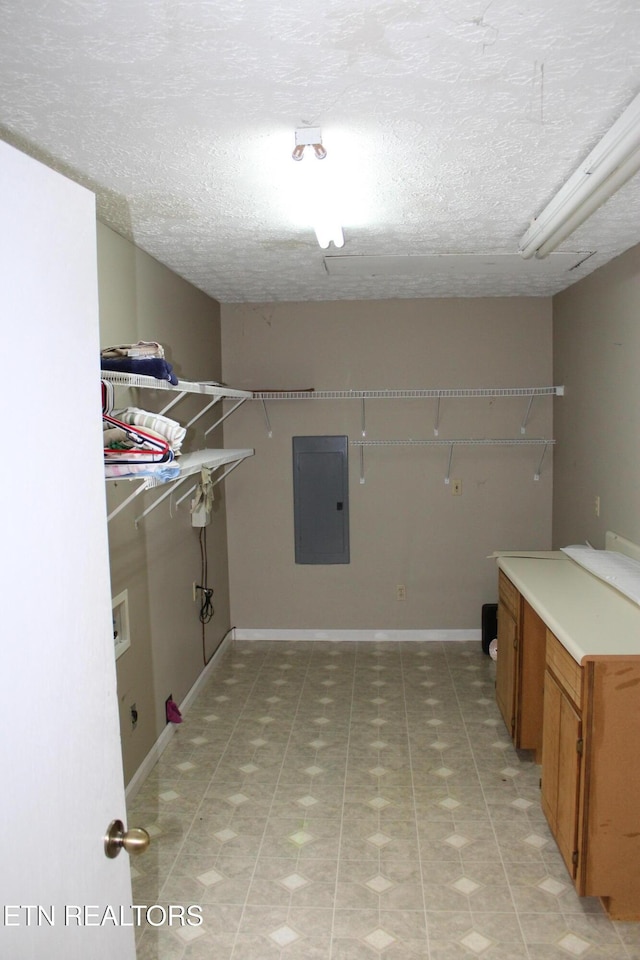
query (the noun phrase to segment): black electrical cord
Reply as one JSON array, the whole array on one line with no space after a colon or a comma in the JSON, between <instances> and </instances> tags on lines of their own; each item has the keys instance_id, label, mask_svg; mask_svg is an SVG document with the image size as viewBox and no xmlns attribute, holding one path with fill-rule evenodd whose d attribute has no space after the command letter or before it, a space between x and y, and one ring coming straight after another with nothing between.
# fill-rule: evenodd
<instances>
[{"instance_id":1,"label":"black electrical cord","mask_svg":"<svg viewBox=\"0 0 640 960\"><path fill-rule=\"evenodd\" d=\"M209 657L206 656L206 625L213 617L215 611L212 602L214 590L207 586L208 568L207 548L206 527L201 527L199 537L201 553L201 575L202 585L198 587L202 591L203 599L199 616L202 626L202 652L203 662L205 667L209 664L224 641L230 636L234 635L235 627L231 627L215 648Z\"/></svg>"},{"instance_id":2,"label":"black electrical cord","mask_svg":"<svg viewBox=\"0 0 640 960\"><path fill-rule=\"evenodd\" d=\"M201 584L202 602L199 613L199 618L202 625L202 651L203 661L206 666L211 658L207 658L206 653L206 624L210 622L213 617L215 612L212 601L214 590L208 586L208 564L207 547L206 526L202 526L200 530L199 538L201 555Z\"/></svg>"},{"instance_id":3,"label":"black electrical cord","mask_svg":"<svg viewBox=\"0 0 640 960\"><path fill-rule=\"evenodd\" d=\"M200 609L199 616L201 623L205 625L210 622L214 615L214 608L211 601L213 594L213 590L205 588L202 592L203 594L203 601Z\"/></svg>"},{"instance_id":4,"label":"black electrical cord","mask_svg":"<svg viewBox=\"0 0 640 960\"><path fill-rule=\"evenodd\" d=\"M214 590L208 586L208 566L207 543L206 526L201 527L199 536L201 553L201 582L202 602L199 614L200 621L204 625L208 623L213 618L215 611L212 602Z\"/></svg>"}]
</instances>

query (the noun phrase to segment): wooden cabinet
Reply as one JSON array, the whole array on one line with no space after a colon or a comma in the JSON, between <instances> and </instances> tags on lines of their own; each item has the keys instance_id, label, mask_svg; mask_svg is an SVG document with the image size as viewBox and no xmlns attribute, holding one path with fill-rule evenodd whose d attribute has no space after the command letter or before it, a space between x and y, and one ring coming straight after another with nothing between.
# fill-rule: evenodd
<instances>
[{"instance_id":1,"label":"wooden cabinet","mask_svg":"<svg viewBox=\"0 0 640 960\"><path fill-rule=\"evenodd\" d=\"M612 920L640 921L640 607L632 600L573 561L552 552L499 557L498 662L496 676L496 697L516 747L536 749L536 760L541 763L541 805L579 896L599 897Z\"/></svg>"},{"instance_id":2,"label":"wooden cabinet","mask_svg":"<svg viewBox=\"0 0 640 960\"><path fill-rule=\"evenodd\" d=\"M579 895L600 897L610 917L621 920L640 920L640 803L640 657L588 657L579 665L551 632L547 631L543 724L542 772L542 807Z\"/></svg>"},{"instance_id":3,"label":"wooden cabinet","mask_svg":"<svg viewBox=\"0 0 640 960\"><path fill-rule=\"evenodd\" d=\"M575 881L579 856L578 841L579 795L581 780L583 749L581 707L581 667L572 660L553 635L549 633L547 639L547 668L545 672L544 687L541 804L569 872ZM558 664L567 669L557 670Z\"/></svg>"},{"instance_id":4,"label":"wooden cabinet","mask_svg":"<svg viewBox=\"0 0 640 960\"><path fill-rule=\"evenodd\" d=\"M517 660L517 651L519 628L519 616L520 598L515 588L501 570L499 576L499 596L497 618L497 635L498 657L496 667L496 699L508 731L513 739L515 735Z\"/></svg>"},{"instance_id":5,"label":"wooden cabinet","mask_svg":"<svg viewBox=\"0 0 640 960\"><path fill-rule=\"evenodd\" d=\"M499 576L498 629L498 657L496 669L496 699L508 730L516 748L534 750L538 761L542 747L542 714L546 633L546 625L501 570Z\"/></svg>"}]
</instances>

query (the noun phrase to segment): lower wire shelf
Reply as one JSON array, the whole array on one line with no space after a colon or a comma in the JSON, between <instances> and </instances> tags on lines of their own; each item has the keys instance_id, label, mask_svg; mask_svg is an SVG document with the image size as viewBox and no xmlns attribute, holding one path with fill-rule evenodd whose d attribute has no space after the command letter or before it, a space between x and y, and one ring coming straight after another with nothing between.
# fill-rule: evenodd
<instances>
[{"instance_id":1,"label":"lower wire shelf","mask_svg":"<svg viewBox=\"0 0 640 960\"><path fill-rule=\"evenodd\" d=\"M110 482L132 482L138 484L135 490L107 515L108 523L123 510L133 500L143 492L164 487L163 493L154 500L135 520L136 524L164 500L175 492L176 488L189 478L198 474L204 468L214 471L224 467L226 468L214 481L214 485L222 481L234 469L247 458L254 455L254 449L206 449L195 452L183 454L174 462L180 469L179 475L169 480L165 480L151 476L138 476L134 474L106 478Z\"/></svg>"}]
</instances>

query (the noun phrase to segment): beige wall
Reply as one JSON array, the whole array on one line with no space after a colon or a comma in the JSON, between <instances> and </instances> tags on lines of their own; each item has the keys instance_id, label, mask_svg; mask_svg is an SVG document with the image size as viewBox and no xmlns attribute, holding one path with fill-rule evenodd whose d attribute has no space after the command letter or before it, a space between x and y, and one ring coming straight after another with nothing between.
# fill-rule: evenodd
<instances>
[{"instance_id":1,"label":"beige wall","mask_svg":"<svg viewBox=\"0 0 640 960\"><path fill-rule=\"evenodd\" d=\"M556 434L558 441L555 463L554 505L554 543L558 546L589 540L595 547L604 547L605 530L611 529L636 542L640 540L640 251L639 245L554 298L554 363L556 380L566 384L566 397L557 407ZM600 496L600 516L596 518L594 502Z\"/></svg>"},{"instance_id":2,"label":"beige wall","mask_svg":"<svg viewBox=\"0 0 640 960\"><path fill-rule=\"evenodd\" d=\"M494 548L549 548L551 537L552 455L547 456L539 482L533 480L540 448L460 447L454 453L452 477L462 479L463 496L454 498L445 482L449 448L399 447L365 450L365 485L360 485L359 451L350 451L351 561L349 565L310 566L294 564L291 441L293 435L343 434L359 439L361 410L358 401L273 401L268 408L274 435L268 438L260 402L250 400L226 423L226 446L255 448L257 455L235 472L227 487L231 622L239 628L392 629L479 628L482 603L496 601L496 565L485 557ZM253 389L365 389L546 386L552 383L551 304L548 299L502 299L345 302L222 305L223 368L225 381L237 387ZM527 402L521 399L454 400L442 402L440 433L442 437L518 437ZM435 400L376 401L367 402L367 430L369 439L433 438ZM529 436L553 435L551 398L535 401L528 429ZM407 601L395 600L396 584L406 585Z\"/></svg>"},{"instance_id":3,"label":"beige wall","mask_svg":"<svg viewBox=\"0 0 640 960\"><path fill-rule=\"evenodd\" d=\"M203 669L202 630L192 595L192 581L201 582L201 563L198 531L191 527L187 500L172 518L167 499L135 528L134 519L150 501L151 495L142 494L109 524L112 589L114 595L128 588L133 645L117 660L118 683L125 777L128 782L165 727L164 703L169 693L180 703ZM102 346L145 339L161 342L178 375L186 379L221 379L221 364L219 305L105 226L98 224L98 260L100 311L100 340ZM212 524L208 527L209 585L214 587L215 616L206 628L205 651L209 657L230 627L224 500L218 500ZM169 395L140 391L136 400L133 391L118 391L117 402L156 410L166 403ZM222 445L222 438L211 435L205 445L199 424L190 429L185 449ZM201 401L188 396L168 414L183 423L200 407ZM130 483L107 484L109 510L134 490ZM137 728L132 730L129 715L131 703L136 703L139 715Z\"/></svg>"},{"instance_id":4,"label":"beige wall","mask_svg":"<svg viewBox=\"0 0 640 960\"><path fill-rule=\"evenodd\" d=\"M360 484L359 450L350 447L351 563L347 566L300 566L293 561L291 437L300 434L344 434L359 440L362 410L358 401L273 401L268 407L274 436L268 438L261 404L249 401L225 423L225 446L255 448L257 454L230 476L208 529L210 582L215 588L215 618L205 631L206 656L210 656L232 623L240 627L331 629L348 628L426 629L479 628L481 604L495 600L495 565L484 558L493 548L548 548L551 544L551 501L553 488L554 546L586 539L602 547L606 528L640 541L640 388L636 362L640 352L640 246L554 298L553 369L550 300L534 299L390 301L219 305L99 223L98 242L102 344L147 339L160 339L179 375L189 379L225 379L231 386L252 389L397 389L565 384L565 398L534 401L527 435L557 437L554 453L546 456L540 481L533 481L539 448L455 448L451 477L462 479L463 496L454 498L445 483L448 447L365 449L365 484ZM126 779L130 779L164 728L164 700L170 692L179 702L203 669L201 630L190 586L201 577L198 533L190 527L187 503L173 519L166 501L135 529L133 521L147 501L143 495L109 525L113 594L128 587L134 643L117 663ZM517 437L527 402L517 399L445 400L440 415L440 437ZM367 401L367 432L370 439L432 438L436 408L433 400ZM130 484L107 485L110 509L131 491ZM174 413L183 422L195 411L198 402L188 397ZM200 426L191 430L190 449L204 445ZM128 707L137 703L139 726L132 732ZM407 587L407 601L395 601L395 586ZM594 497L601 496L601 517L595 518ZM137 402L155 408L147 392ZM222 445L221 431L205 445ZM229 573L225 505L228 509Z\"/></svg>"}]
</instances>

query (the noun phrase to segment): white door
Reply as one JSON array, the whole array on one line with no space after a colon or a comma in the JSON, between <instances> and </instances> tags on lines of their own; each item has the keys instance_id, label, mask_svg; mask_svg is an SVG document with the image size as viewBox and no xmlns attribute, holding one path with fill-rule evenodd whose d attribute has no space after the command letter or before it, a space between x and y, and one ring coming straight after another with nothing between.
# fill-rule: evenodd
<instances>
[{"instance_id":1,"label":"white door","mask_svg":"<svg viewBox=\"0 0 640 960\"><path fill-rule=\"evenodd\" d=\"M0 790L0 956L9 960L134 960L134 930L130 925L131 885L127 853L111 861L105 856L102 839L112 818L126 820L119 737L102 462L99 377L99 348L94 198L91 193L0 142L0 310L2 337L0 370L3 452L0 462L1 519L0 724L2 786Z\"/></svg>"}]
</instances>

